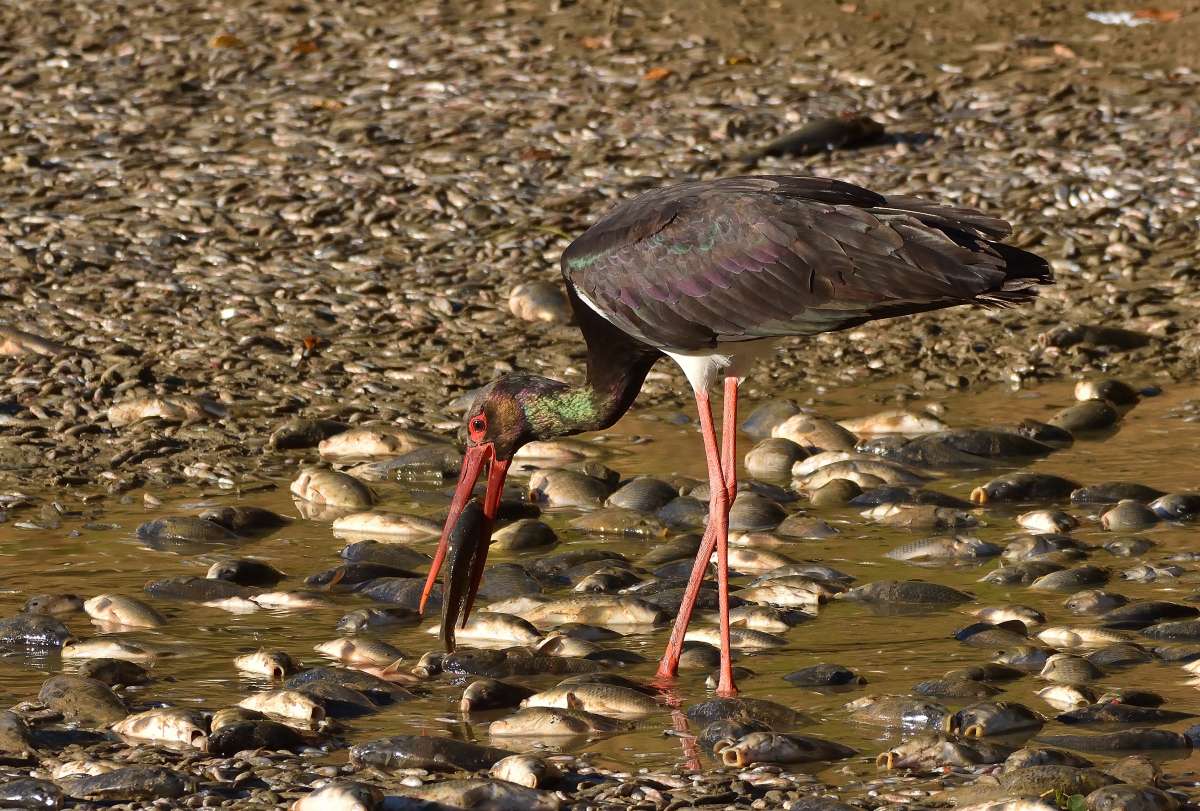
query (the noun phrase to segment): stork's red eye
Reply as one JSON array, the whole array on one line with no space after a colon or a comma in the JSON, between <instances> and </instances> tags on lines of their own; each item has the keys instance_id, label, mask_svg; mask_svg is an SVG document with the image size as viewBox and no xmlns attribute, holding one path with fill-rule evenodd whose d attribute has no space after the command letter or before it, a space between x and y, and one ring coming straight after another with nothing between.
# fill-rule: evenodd
<instances>
[{"instance_id":1,"label":"stork's red eye","mask_svg":"<svg viewBox=\"0 0 1200 811\"><path fill-rule=\"evenodd\" d=\"M471 420L469 427L469 432L472 438L480 438L486 431L487 426L486 419L481 415Z\"/></svg>"}]
</instances>

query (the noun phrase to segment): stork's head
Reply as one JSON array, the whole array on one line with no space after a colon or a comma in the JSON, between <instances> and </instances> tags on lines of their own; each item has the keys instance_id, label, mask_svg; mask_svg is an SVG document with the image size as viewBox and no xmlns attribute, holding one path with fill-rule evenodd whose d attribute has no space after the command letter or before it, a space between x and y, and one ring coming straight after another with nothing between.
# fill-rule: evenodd
<instances>
[{"instance_id":1,"label":"stork's head","mask_svg":"<svg viewBox=\"0 0 1200 811\"><path fill-rule=\"evenodd\" d=\"M489 544L508 468L516 451L530 441L557 436L561 421L556 419L552 399L567 389L565 385L549 379L522 373L514 373L497 379L480 390L467 413L466 424L467 443L460 475L437 551L422 595L421 606L422 611L446 554L449 537L486 465L487 483L483 503L483 518L476 543L484 548L484 554L478 557L481 566ZM478 577L476 572L470 591L477 587Z\"/></svg>"}]
</instances>

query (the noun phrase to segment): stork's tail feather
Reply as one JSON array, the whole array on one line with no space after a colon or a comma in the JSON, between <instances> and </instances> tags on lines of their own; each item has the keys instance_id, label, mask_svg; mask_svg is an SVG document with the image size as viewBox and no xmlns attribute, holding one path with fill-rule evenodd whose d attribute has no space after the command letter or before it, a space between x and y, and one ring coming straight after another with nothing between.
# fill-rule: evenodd
<instances>
[{"instance_id":1,"label":"stork's tail feather","mask_svg":"<svg viewBox=\"0 0 1200 811\"><path fill-rule=\"evenodd\" d=\"M1037 286L1055 284L1053 272L1046 260L1038 255L1010 245L989 241L989 246L1005 260L1005 277L999 287L988 290L976 296L976 301L985 306L1008 307L1029 302L1038 296Z\"/></svg>"}]
</instances>

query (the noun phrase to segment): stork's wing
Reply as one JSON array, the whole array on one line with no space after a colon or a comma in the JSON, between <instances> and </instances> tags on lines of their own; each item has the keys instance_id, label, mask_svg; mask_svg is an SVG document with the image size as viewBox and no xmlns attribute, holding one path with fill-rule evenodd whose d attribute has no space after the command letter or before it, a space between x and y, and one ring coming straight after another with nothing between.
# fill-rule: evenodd
<instances>
[{"instance_id":1,"label":"stork's wing","mask_svg":"<svg viewBox=\"0 0 1200 811\"><path fill-rule=\"evenodd\" d=\"M1001 305L1028 300L1036 294L1031 285L1053 281L1048 265L1040 257L991 240L1009 234L1009 224L972 210L946 207L907 197L886 197L853 185L827 179L763 176L697 182L651 191L616 207L568 247L562 258L563 275L585 300L615 326L654 347L685 351L714 347L714 342L827 332L878 319L967 303Z\"/></svg>"}]
</instances>

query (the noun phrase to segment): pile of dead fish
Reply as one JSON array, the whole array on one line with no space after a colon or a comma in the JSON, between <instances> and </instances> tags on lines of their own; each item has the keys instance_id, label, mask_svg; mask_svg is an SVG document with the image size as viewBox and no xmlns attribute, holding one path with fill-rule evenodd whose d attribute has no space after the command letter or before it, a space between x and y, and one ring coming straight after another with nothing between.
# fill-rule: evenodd
<instances>
[{"instance_id":1,"label":"pile of dead fish","mask_svg":"<svg viewBox=\"0 0 1200 811\"><path fill-rule=\"evenodd\" d=\"M435 538L443 518L375 510L375 490L351 474L317 467L303 472L291 488L299 503L315 501L348 543L337 566L309 575L302 588L280 588L288 576L263 560L230 557L213 564L206 575L153 579L140 598L118 593L33 595L22 614L0 621L0 645L10 657L56 654L75 671L48 678L37 695L0 714L0 756L11 781L0 787L0 802L19 807L59 807L66 799L123 800L194 797L295 804L302 811L431 803L440 807L519 809L637 799L655 807L760 801L795 808L846 809L796 766L873 758L883 772L871 795L888 799L889 774L941 772L945 794L918 792L933 802L988 803L1013 798L1085 795L1088 809L1174 809L1185 796L1145 753L1188 752L1200 728L1163 729L1193 718L1190 706L1170 707L1150 689L1095 687L1134 664L1167 662L1185 678L1200 672L1200 598L1131 601L1106 587L1115 572L1087 560L1093 549L1070 536L1082 519L1054 504L1097 510L1097 529L1124 530L1200 519L1200 496L1124 482L1086 483L1018 468L1084 437L1110 434L1144 394L1114 379L1080 383L1076 403L1048 419L982 429L951 429L929 412L889 412L839 424L777 401L758 408L742 428L762 440L745 456L750 478L739 493L731 515L732 637L743 687L754 691L754 662L790 645L836 599L883 614L952 609L979 601L971 593L917 577L864 583L833 567L799 561L785 553L806 539L836 537L853 514L859 522L935 533L886 554L912 564L1000 561L981 583L1068 595L1060 618L1024 604L980 605L954 638L966 648L997 651L990 661L931 675L906 694L865 693L866 677L841 663L821 663L790 672L784 679L803 691L852 690L843 721L897 740L876 757L826 737L796 732L817 722L791 705L751 697L685 702L673 687L633 677L655 664L620 641L630 634L664 634L679 605L706 516L706 484L692 479L623 478L600 460L613 454L578 439L534 444L521 451L529 485L502 503L496 547L529 556L486 569L478 609L457 633L462 650L411 656L379 636L423 624L416 610L430 558L406 543ZM333 664L304 668L296 651L264 649L239 656L227 666L265 681L268 687L220 709L167 706L153 699L156 676L141 664L218 654L203 647L137 638L138 630L169 628L177 608L191 604L242 612L329 607L356 603L314 649ZM555 749L642 730L680 735L693 770L707 763L725 770L701 780L663 772L629 783ZM238 543L285 526L289 519L261 507L237 506L146 521L135 535L151 548L176 551ZM452 689L464 719L484 717L494 747L434 736L400 735L354 743L351 721L400 702L438 702ZM715 587L706 581L680 663L683 672L712 672L718 660ZM541 520L540 507L574 509L567 532L644 537L652 542L638 560L581 544L551 555L561 533ZM1160 561L1144 560L1119 575L1142 583L1178 578L1196 553L1182 552ZM429 448L454 456L454 446L400 431L383 443L400 457ZM1014 468L973 489L968 502L931 487L998 467ZM326 756L351 743L348 762L281 777L279 763ZM325 458L352 466L379 432L322 448ZM1006 686L1030 677L1044 681L1039 709L1002 698ZM1023 532L1004 546L967 535L993 521L1014 521ZM1116 537L1103 551L1131 562L1155 549L1152 540ZM84 611L102 635L78 639L64 623ZM476 773L475 778L439 779L439 772Z\"/></svg>"}]
</instances>

